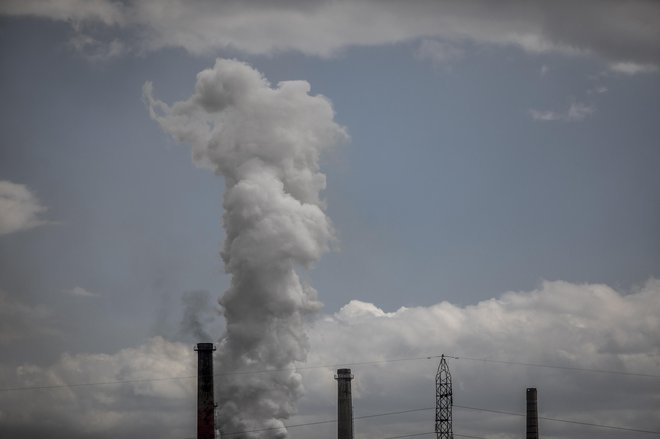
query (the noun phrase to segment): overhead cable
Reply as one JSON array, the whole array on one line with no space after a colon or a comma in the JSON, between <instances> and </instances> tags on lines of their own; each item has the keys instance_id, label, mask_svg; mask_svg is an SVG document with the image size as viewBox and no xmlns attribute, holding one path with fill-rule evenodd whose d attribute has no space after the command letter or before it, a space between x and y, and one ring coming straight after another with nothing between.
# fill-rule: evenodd
<instances>
[{"instance_id":1,"label":"overhead cable","mask_svg":"<svg viewBox=\"0 0 660 439\"><path fill-rule=\"evenodd\" d=\"M442 355L429 355L425 356L387 359L357 362L301 366L288 368L235 371L214 373L215 376L245 375L284 372L293 372L305 370L354 366L364 366L409 361L428 360L440 358ZM568 370L606 374L652 378L660 378L660 375L630 372L566 366L493 359L445 355L446 358L479 362L496 363L529 367L546 368ZM136 379L105 381L51 385L6 387L0 388L0 392L28 390L41 390L102 385L108 385L129 383L152 382L173 380L196 379L197 375Z\"/></svg>"}]
</instances>

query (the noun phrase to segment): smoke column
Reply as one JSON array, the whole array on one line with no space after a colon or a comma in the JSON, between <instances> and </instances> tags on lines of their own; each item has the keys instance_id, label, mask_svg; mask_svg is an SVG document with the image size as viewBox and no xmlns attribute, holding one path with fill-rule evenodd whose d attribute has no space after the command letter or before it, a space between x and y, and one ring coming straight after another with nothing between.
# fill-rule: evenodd
<instances>
[{"instance_id":1,"label":"smoke column","mask_svg":"<svg viewBox=\"0 0 660 439\"><path fill-rule=\"evenodd\" d=\"M211 304L211 295L208 291L198 290L185 292L182 296L181 301L183 305L183 313L180 325L180 334L187 336L192 336L196 342L212 342L213 340L206 328L206 323L213 318L214 310Z\"/></svg>"},{"instance_id":2,"label":"smoke column","mask_svg":"<svg viewBox=\"0 0 660 439\"><path fill-rule=\"evenodd\" d=\"M179 142L191 145L193 162L223 175L225 183L223 224L226 234L222 255L226 271L232 275L231 286L220 300L226 321L226 333L219 345L217 372L225 372L292 368L295 361L305 361L309 344L304 329L304 318L317 311L321 305L313 288L301 281L295 269L309 267L328 249L334 237L332 225L324 213L320 192L326 187L325 176L319 170L319 156L324 150L347 140L346 131L334 121L334 113L330 102L322 96L312 96L307 81L287 81L272 87L260 73L241 61L218 59L213 68L198 73L194 94L186 100L169 105L153 97L151 82L144 85L144 96L152 118ZM221 431L226 433L283 426L282 421L295 412L295 405L302 391L301 375L292 371L269 373L220 375L217 387ZM288 433L284 429L243 434L247 438L286 438Z\"/></svg>"}]
</instances>

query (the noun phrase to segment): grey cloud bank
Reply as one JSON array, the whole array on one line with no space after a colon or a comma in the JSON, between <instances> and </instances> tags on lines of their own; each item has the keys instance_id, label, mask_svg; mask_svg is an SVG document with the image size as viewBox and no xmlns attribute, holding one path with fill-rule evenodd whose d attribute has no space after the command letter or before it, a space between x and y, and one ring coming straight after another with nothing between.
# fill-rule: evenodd
<instances>
[{"instance_id":1,"label":"grey cloud bank","mask_svg":"<svg viewBox=\"0 0 660 439\"><path fill-rule=\"evenodd\" d=\"M0 432L3 437L27 438L32 437L96 437L137 436L141 430L144 434L156 435L154 426L170 437L185 438L189 431L179 424L185 419L186 412L194 410L195 391L190 379L172 380L154 380L150 379L175 376L194 377L195 371L192 345L176 343L157 337L136 348L127 348L112 354L97 353L87 354L63 354L58 362L46 368L28 364L20 365L12 371L3 366L0 370L3 382L15 382L22 386L55 386L55 388L29 391L3 390L1 395L2 405L0 412ZM113 382L111 381L127 381L123 384L109 384L97 386L66 387L67 383Z\"/></svg>"},{"instance_id":2,"label":"grey cloud bank","mask_svg":"<svg viewBox=\"0 0 660 439\"><path fill-rule=\"evenodd\" d=\"M523 412L525 386L539 387L540 414L557 418L653 430L660 424L655 402L660 391L658 364L660 340L660 281L653 278L635 292L624 294L605 285L544 282L536 291L511 293L464 308L444 302L428 307L403 308L387 313L370 303L351 301L336 314L320 316L309 324L310 355L305 363L290 363L304 367L297 373L306 390L291 424L332 418L335 410L335 385L332 366L305 370L307 366L416 357L443 353L465 357L509 360L558 366L656 375L647 377L493 364L463 360L449 360L454 379L454 404L489 409ZM102 438L121 432L129 437L145 431L152 436L176 439L189 436L194 426L194 379L194 353L191 345L156 337L139 347L125 349L112 354L64 354L58 362L44 368L25 364L13 370L1 368L2 381L15 383L15 387L61 385L68 383L127 381L122 384L75 387L35 391L3 391L0 395L0 432L13 432L16 438L44 436L50 425L66 426L50 437L75 437ZM356 415L433 406L433 381L437 359L352 366L356 376L354 402ZM455 409L454 432L503 439L520 437L518 418ZM430 411L415 417L389 417L355 422L360 437L378 437L427 430L433 417ZM544 437L622 437L620 432L543 421ZM289 429L291 439L307 437L333 438L335 433L333 426ZM244 379L263 381L263 374L247 374Z\"/></svg>"},{"instance_id":3,"label":"grey cloud bank","mask_svg":"<svg viewBox=\"0 0 660 439\"><path fill-rule=\"evenodd\" d=\"M652 0L618 1L526 1L476 2L419 0L406 2L386 1L321 1L305 2L229 1L217 2L207 1L187 2L175 0L164 3L152 0L145 1L113 2L102 0L90 2L70 1L60 2L11 0L2 3L0 12L8 15L42 17L75 23L79 49L92 49L91 57L114 56L125 49L116 37L104 42L110 46L107 50L100 50L93 29L96 23L116 29L135 29L140 37L130 50L141 52L170 47L181 47L193 53L201 54L229 48L252 54L270 54L291 50L324 57L331 56L349 46L371 46L397 43L418 38L438 38L456 41L472 41L480 44L519 47L530 52L556 52L570 54L595 54L609 62L614 70L630 73L649 71L660 65L660 5Z\"/></svg>"}]
</instances>

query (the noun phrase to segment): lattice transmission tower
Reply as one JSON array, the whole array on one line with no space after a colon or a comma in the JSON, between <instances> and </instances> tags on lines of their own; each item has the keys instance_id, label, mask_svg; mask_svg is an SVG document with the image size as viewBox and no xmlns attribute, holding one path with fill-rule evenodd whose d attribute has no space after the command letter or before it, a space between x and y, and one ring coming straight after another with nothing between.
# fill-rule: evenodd
<instances>
[{"instance_id":1,"label":"lattice transmission tower","mask_svg":"<svg viewBox=\"0 0 660 439\"><path fill-rule=\"evenodd\" d=\"M435 430L437 439L453 439L452 422L452 410L453 400L451 376L444 354L442 356L438 368L436 376L436 401Z\"/></svg>"}]
</instances>

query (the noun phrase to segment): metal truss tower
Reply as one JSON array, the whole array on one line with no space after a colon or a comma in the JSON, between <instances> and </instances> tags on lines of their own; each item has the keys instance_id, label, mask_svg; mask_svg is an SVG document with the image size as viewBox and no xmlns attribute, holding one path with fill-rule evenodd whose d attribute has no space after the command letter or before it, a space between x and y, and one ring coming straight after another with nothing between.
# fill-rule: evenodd
<instances>
[{"instance_id":1,"label":"metal truss tower","mask_svg":"<svg viewBox=\"0 0 660 439\"><path fill-rule=\"evenodd\" d=\"M436 379L436 401L435 430L437 439L453 439L452 422L452 410L453 400L451 376L444 354L442 356L437 370Z\"/></svg>"}]
</instances>

